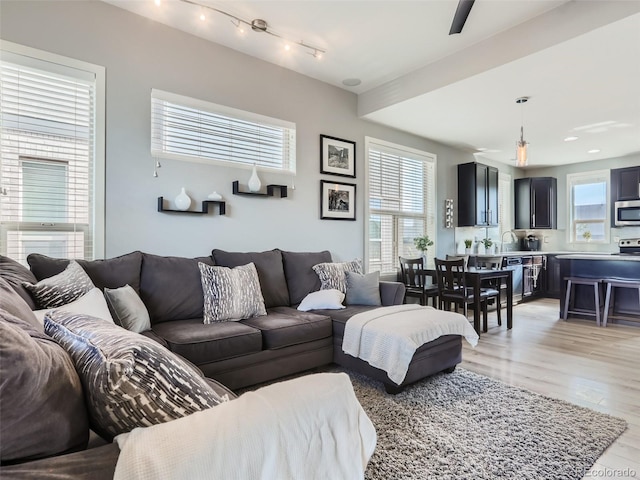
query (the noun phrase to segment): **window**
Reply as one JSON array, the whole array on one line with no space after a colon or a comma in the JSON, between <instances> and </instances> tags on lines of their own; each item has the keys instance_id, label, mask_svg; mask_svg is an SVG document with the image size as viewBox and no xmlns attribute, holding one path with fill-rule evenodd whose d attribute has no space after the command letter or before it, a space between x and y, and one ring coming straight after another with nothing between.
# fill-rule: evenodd
<instances>
[{"instance_id":1,"label":"window","mask_svg":"<svg viewBox=\"0 0 640 480\"><path fill-rule=\"evenodd\" d=\"M607 170L603 171L586 172L579 174L568 174L567 179L567 185L569 212L569 242L574 243L589 242L589 241L605 243L609 243L609 209L607 204L610 172Z\"/></svg>"},{"instance_id":2,"label":"window","mask_svg":"<svg viewBox=\"0 0 640 480\"><path fill-rule=\"evenodd\" d=\"M204 163L233 163L245 165L257 164L259 167L294 174L296 170L296 127L294 123L276 119L154 89L151 94L151 152L153 156Z\"/></svg>"},{"instance_id":3,"label":"window","mask_svg":"<svg viewBox=\"0 0 640 480\"><path fill-rule=\"evenodd\" d=\"M366 138L367 164L367 201L365 263L368 271L379 271L383 274L395 274L399 267L398 256L417 257L422 254L415 249L413 238L427 234L434 243L428 250L428 262L433 263L436 247L435 243L436 231L436 208L435 175L436 157L431 154L373 139Z\"/></svg>"},{"instance_id":4,"label":"window","mask_svg":"<svg viewBox=\"0 0 640 480\"><path fill-rule=\"evenodd\" d=\"M28 253L40 253L57 257L91 259L104 256L104 137L103 133L104 97L104 69L99 67L2 41L0 83L0 252L25 264Z\"/></svg>"}]
</instances>

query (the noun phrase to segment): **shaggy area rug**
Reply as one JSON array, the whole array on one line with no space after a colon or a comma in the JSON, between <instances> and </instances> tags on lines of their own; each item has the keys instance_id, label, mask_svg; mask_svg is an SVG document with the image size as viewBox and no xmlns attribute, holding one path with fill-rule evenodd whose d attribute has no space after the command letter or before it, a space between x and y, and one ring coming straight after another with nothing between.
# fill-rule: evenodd
<instances>
[{"instance_id":1,"label":"shaggy area rug","mask_svg":"<svg viewBox=\"0 0 640 480\"><path fill-rule=\"evenodd\" d=\"M378 435L376 450L367 468L366 478L370 480L423 479L581 479L606 448L626 429L626 421L562 401L549 398L458 368L454 373L437 375L417 383L396 396L386 394L381 383L373 381L364 376L347 371L352 380L357 397L374 424Z\"/></svg>"}]
</instances>

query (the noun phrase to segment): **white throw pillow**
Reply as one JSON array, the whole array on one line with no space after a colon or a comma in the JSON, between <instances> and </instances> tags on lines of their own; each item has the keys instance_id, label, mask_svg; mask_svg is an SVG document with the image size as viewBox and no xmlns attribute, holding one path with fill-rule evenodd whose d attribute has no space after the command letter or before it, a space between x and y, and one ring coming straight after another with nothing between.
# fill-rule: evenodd
<instances>
[{"instance_id":1,"label":"white throw pillow","mask_svg":"<svg viewBox=\"0 0 640 480\"><path fill-rule=\"evenodd\" d=\"M317 309L342 309L346 307L342 305L342 303L346 295L337 289L328 289L309 293L302 301L296 309L300 311L307 311Z\"/></svg>"},{"instance_id":2,"label":"white throw pillow","mask_svg":"<svg viewBox=\"0 0 640 480\"><path fill-rule=\"evenodd\" d=\"M101 290L95 287L78 299L65 305L55 308L37 310L33 312L38 320L43 324L45 315L49 312L58 310L88 315L109 321L109 322L114 323L108 307Z\"/></svg>"},{"instance_id":3,"label":"white throw pillow","mask_svg":"<svg viewBox=\"0 0 640 480\"><path fill-rule=\"evenodd\" d=\"M148 311L146 307L136 292L129 284L116 289L105 288L104 292L104 296L110 308L113 313L113 317L119 325L133 332L140 333L151 329L150 319Z\"/></svg>"}]
</instances>

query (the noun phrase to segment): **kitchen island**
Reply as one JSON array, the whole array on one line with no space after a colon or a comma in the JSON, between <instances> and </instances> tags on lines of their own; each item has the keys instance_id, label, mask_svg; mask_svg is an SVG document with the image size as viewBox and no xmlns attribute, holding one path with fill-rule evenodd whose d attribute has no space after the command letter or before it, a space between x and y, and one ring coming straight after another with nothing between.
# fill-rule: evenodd
<instances>
[{"instance_id":1,"label":"kitchen island","mask_svg":"<svg viewBox=\"0 0 640 480\"><path fill-rule=\"evenodd\" d=\"M569 277L579 277L592 278L600 280L611 278L640 281L640 255L594 254L570 254L557 256L560 263L560 274L562 279ZM623 322L640 326L640 300L636 289L616 289L614 309L615 314L624 316ZM574 288L575 308L594 310L594 297L592 287L577 284ZM562 290L560 298L560 306L559 315L563 311L566 292L566 282L562 281ZM601 297L603 306L605 292L603 287ZM583 316L594 321L593 317Z\"/></svg>"}]
</instances>

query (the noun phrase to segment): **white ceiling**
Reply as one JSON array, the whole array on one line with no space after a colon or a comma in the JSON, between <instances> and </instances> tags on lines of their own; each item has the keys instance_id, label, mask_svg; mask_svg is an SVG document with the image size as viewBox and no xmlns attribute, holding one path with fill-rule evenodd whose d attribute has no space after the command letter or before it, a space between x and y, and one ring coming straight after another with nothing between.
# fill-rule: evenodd
<instances>
[{"instance_id":1,"label":"white ceiling","mask_svg":"<svg viewBox=\"0 0 640 480\"><path fill-rule=\"evenodd\" d=\"M162 0L159 7L151 0L107 0L111 4L359 94L359 113L361 117L473 152L488 149L477 156L513 164L515 144L524 116L524 137L529 143L529 166L557 165L623 156L640 151L640 0L476 0L461 35L447 35L458 0L367 1L285 0L224 1L192 0L222 10L244 19L263 18L274 31L291 40L300 41L327 51L319 61L295 45L287 53L283 40L249 30L240 35L228 17L176 0ZM341 82L349 77L363 80L358 87L345 87ZM514 102L520 96L532 97L522 108ZM580 137L574 142L562 141L569 135ZM203 22L198 16L204 11L208 17ZM597 148L600 153L586 153Z\"/></svg>"}]
</instances>

